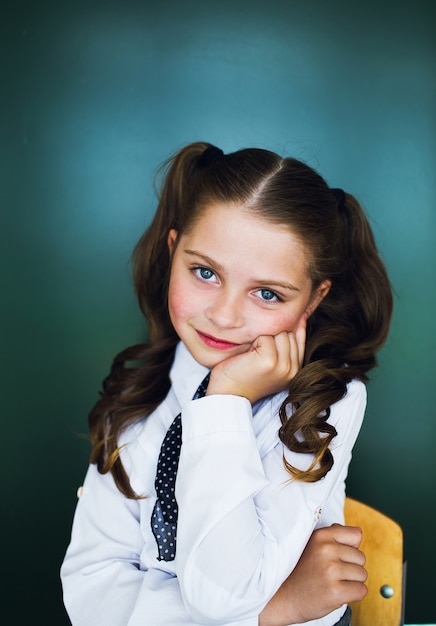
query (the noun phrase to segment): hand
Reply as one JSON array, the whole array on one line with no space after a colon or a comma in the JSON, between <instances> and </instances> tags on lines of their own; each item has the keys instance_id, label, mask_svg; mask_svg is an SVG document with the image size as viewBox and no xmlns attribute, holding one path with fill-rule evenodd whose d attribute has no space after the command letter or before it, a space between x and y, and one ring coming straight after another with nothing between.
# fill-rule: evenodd
<instances>
[{"instance_id":1,"label":"hand","mask_svg":"<svg viewBox=\"0 0 436 626\"><path fill-rule=\"evenodd\" d=\"M306 340L306 315L302 315L295 332L288 332L284 331L275 336L260 336L252 344L248 351L223 361L213 368L206 395L219 394L230 394L245 397L252 403L263 397L286 389L290 381L302 367Z\"/></svg>"},{"instance_id":2,"label":"hand","mask_svg":"<svg viewBox=\"0 0 436 626\"><path fill-rule=\"evenodd\" d=\"M259 617L259 626L284 626L290 624L301 623L320 618L345 604L362 600L368 592L365 583L368 574L364 568L365 556L359 549L362 536L362 529L334 524L332 526L315 530L312 535L295 568L263 610Z\"/></svg>"}]
</instances>

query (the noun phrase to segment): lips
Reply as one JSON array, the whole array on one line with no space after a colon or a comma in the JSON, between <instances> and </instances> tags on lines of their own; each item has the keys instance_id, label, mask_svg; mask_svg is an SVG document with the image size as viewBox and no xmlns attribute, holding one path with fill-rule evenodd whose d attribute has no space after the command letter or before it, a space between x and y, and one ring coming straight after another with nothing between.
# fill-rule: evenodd
<instances>
[{"instance_id":1,"label":"lips","mask_svg":"<svg viewBox=\"0 0 436 626\"><path fill-rule=\"evenodd\" d=\"M199 336L203 343L212 348L220 350L228 350L239 347L240 344L229 342L198 331L197 332L198 336Z\"/></svg>"}]
</instances>

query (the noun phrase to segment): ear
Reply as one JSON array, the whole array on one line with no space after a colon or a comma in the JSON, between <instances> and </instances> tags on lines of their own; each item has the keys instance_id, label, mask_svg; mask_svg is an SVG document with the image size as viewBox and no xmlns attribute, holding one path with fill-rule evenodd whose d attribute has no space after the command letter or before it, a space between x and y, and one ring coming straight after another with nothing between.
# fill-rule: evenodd
<instances>
[{"instance_id":1,"label":"ear","mask_svg":"<svg viewBox=\"0 0 436 626\"><path fill-rule=\"evenodd\" d=\"M178 236L178 231L174 229L171 229L168 234L167 241L168 246L169 250L171 256L174 250L175 246Z\"/></svg>"},{"instance_id":2,"label":"ear","mask_svg":"<svg viewBox=\"0 0 436 626\"><path fill-rule=\"evenodd\" d=\"M313 314L313 313L321 302L325 297L328 293L331 287L331 280L325 280L319 286L313 293L310 301L306 310L308 317Z\"/></svg>"}]
</instances>

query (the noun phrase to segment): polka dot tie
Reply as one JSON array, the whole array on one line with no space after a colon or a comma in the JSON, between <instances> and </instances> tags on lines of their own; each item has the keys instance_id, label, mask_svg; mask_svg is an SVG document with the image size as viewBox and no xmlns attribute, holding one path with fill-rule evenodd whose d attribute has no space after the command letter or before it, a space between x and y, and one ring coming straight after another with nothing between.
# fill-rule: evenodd
<instances>
[{"instance_id":1,"label":"polka dot tie","mask_svg":"<svg viewBox=\"0 0 436 626\"><path fill-rule=\"evenodd\" d=\"M158 546L158 561L171 561L175 559L178 510L178 506L175 496L175 484L182 440L182 428L181 413L174 420L167 431L161 447L157 465L155 484L157 499L152 513L151 522L152 530ZM209 373L197 389L193 399L201 398L205 395L210 375Z\"/></svg>"}]
</instances>

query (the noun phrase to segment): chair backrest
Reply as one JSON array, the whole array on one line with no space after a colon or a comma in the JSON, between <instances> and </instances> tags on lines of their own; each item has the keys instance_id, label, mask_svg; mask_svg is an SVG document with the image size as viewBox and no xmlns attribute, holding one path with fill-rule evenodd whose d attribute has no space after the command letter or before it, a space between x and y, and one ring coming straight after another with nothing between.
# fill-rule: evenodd
<instances>
[{"instance_id":1,"label":"chair backrest","mask_svg":"<svg viewBox=\"0 0 436 626\"><path fill-rule=\"evenodd\" d=\"M401 527L393 520L375 509L354 499L347 497L345 504L345 521L347 525L360 527L363 532L361 547L366 556L366 562L368 595L360 602L351 604L352 613L351 626L402 626L404 618L403 586L405 582L405 573L403 561L403 535Z\"/></svg>"}]
</instances>

